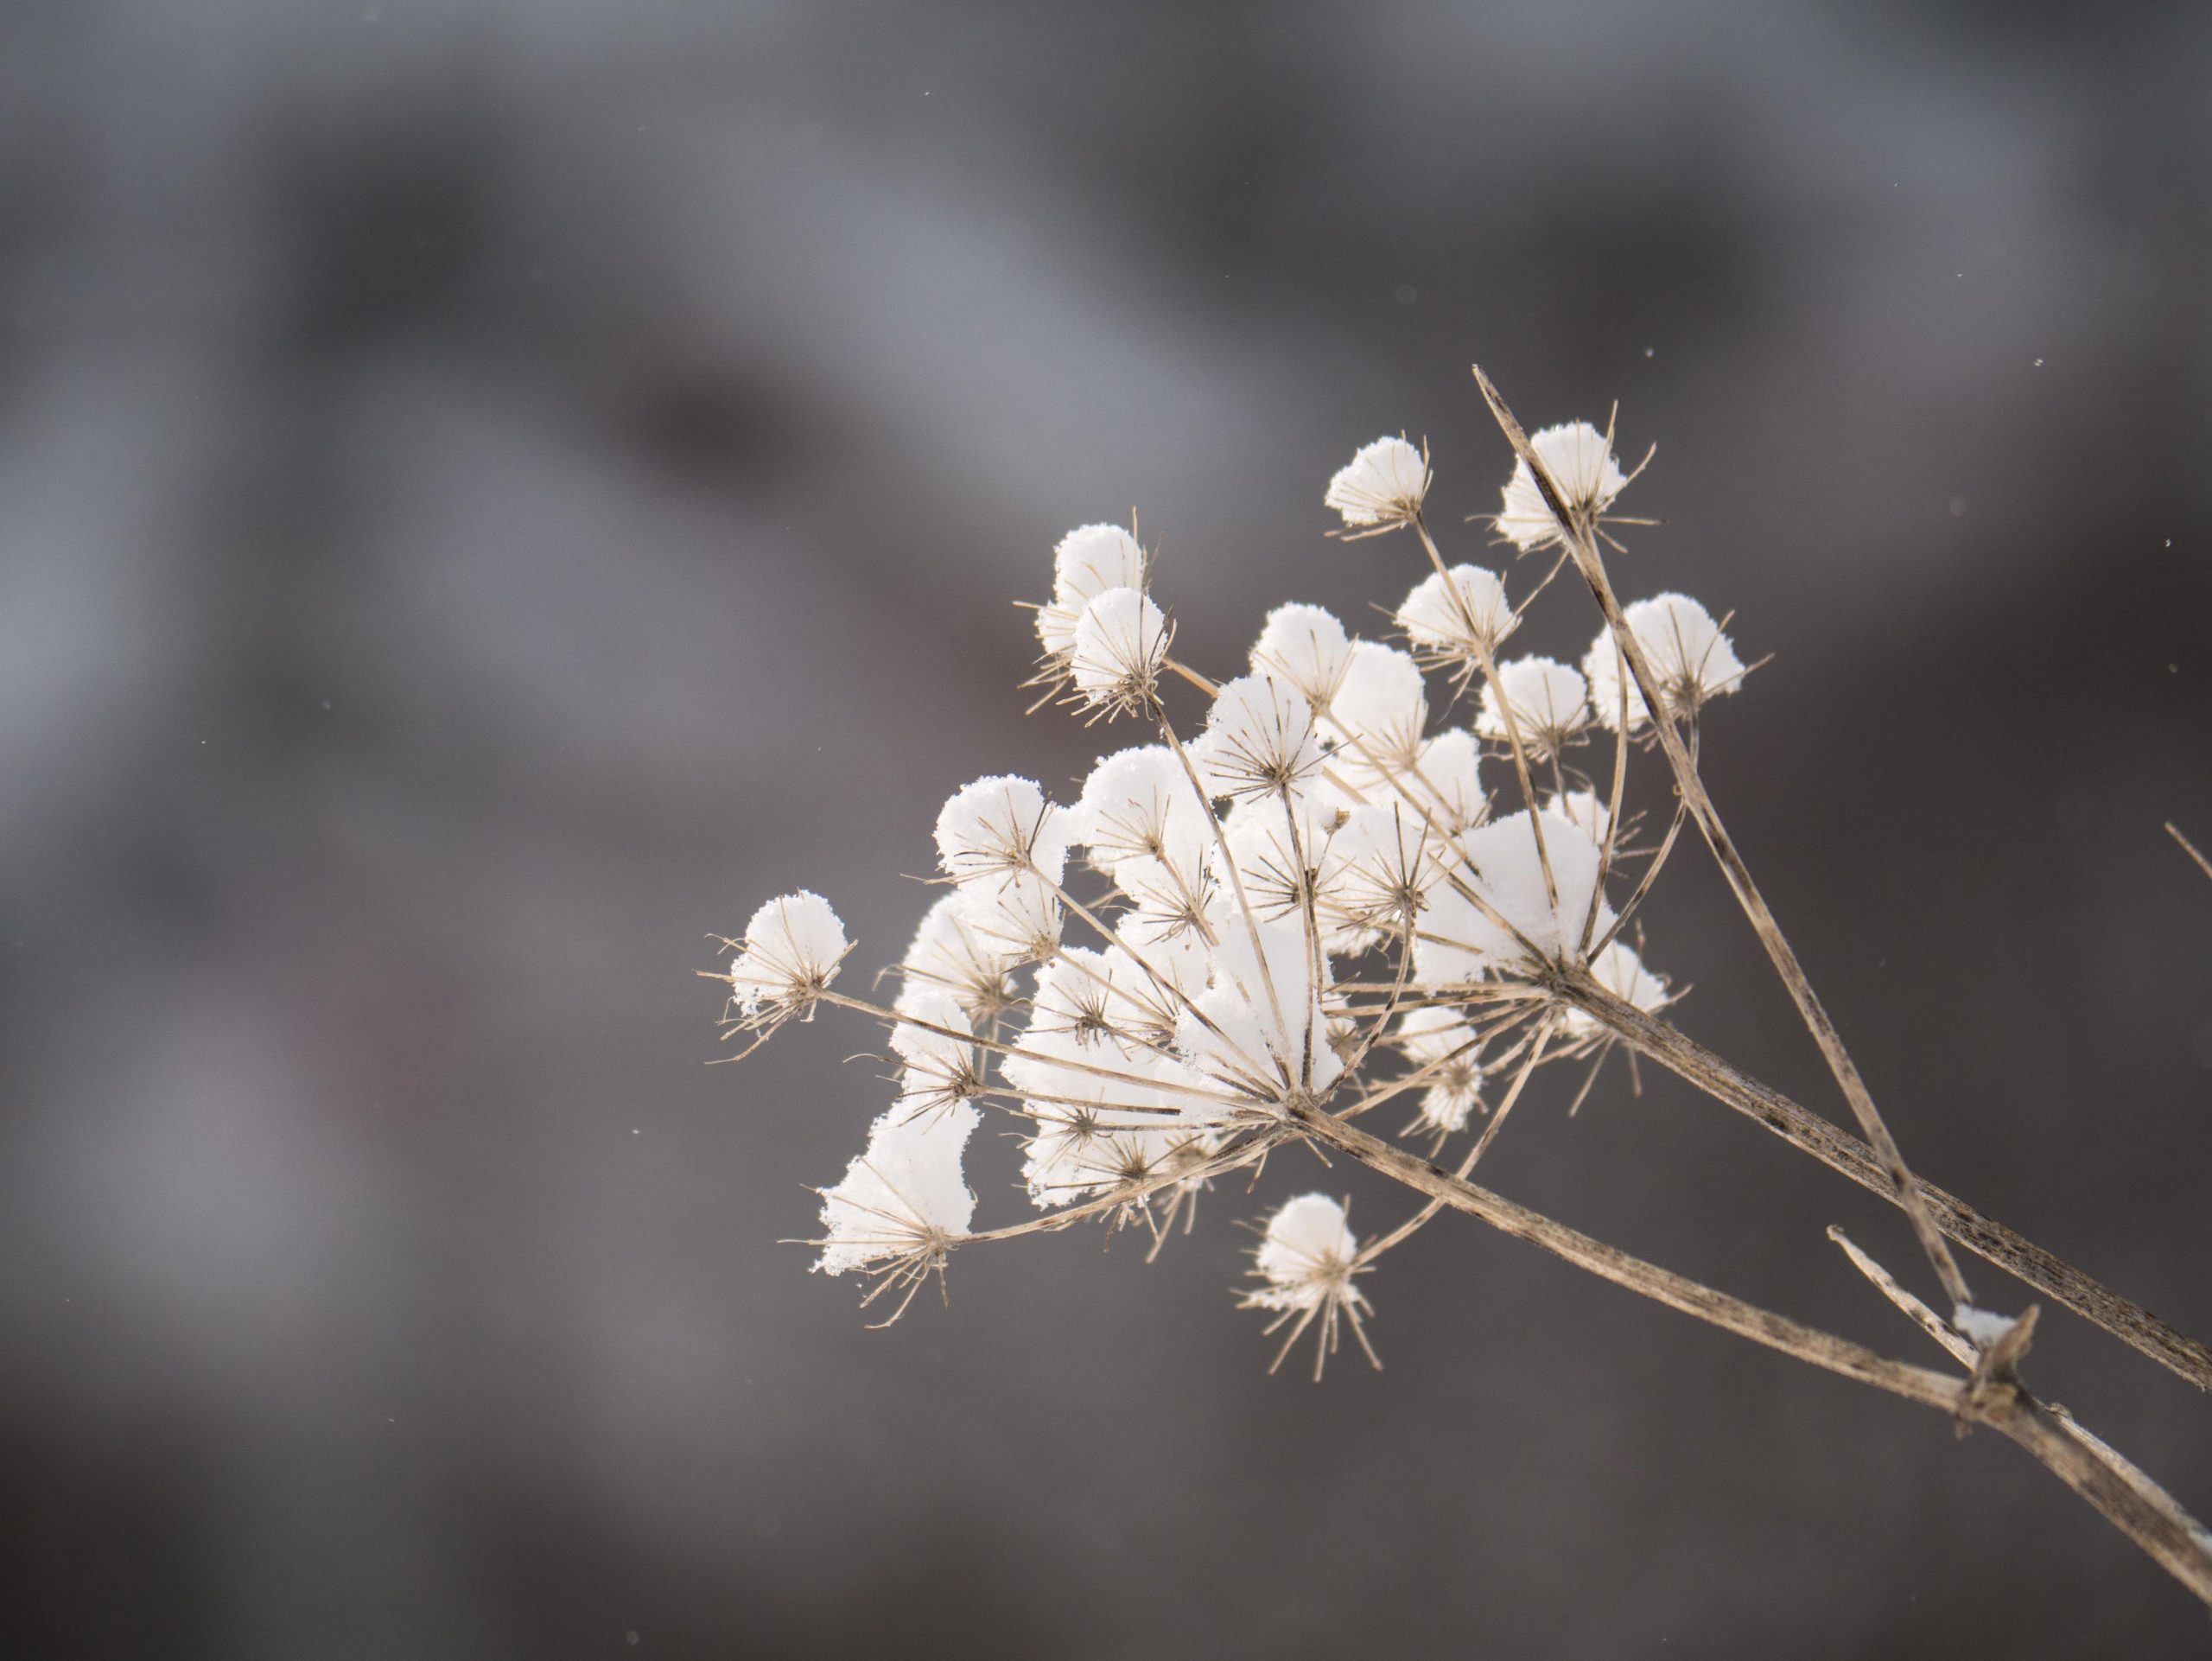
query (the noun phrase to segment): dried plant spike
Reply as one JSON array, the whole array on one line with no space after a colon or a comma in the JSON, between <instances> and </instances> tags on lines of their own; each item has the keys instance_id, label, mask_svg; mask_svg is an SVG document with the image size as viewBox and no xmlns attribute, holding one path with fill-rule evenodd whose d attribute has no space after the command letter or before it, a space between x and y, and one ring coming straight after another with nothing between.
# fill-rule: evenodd
<instances>
[{"instance_id":1,"label":"dried plant spike","mask_svg":"<svg viewBox=\"0 0 2212 1661\"><path fill-rule=\"evenodd\" d=\"M832 986L848 943L817 895L788 894L757 913L727 973L733 1028L761 1034L826 1004L878 1024L899 1092L822 1208L821 1270L867 1274L898 1314L957 1244L1007 1240L1088 1221L1143 1231L1155 1254L1210 1185L1236 1171L1264 1175L1277 1149L1359 1163L1414 1202L1363 1242L1336 1197L1304 1193L1268 1212L1243 1296L1291 1346L1311 1335L1317 1375L1348 1327L1368 1355L1363 1276L1446 1210L1535 1243L1586 1271L1786 1354L2002 1431L2211 1603L2212 1543L2161 1489L2032 1396L2019 1376L2036 1311L2010 1320L1973 1305L1944 1240L1956 1238L2200 1384L2212 1384L2212 1352L1910 1174L1721 823L1695 767L1697 711L1745 672L1720 620L1679 594L1620 606L1599 552L1624 475L1597 430L1577 423L1528 438L1483 382L1514 450L1522 545L1560 550L1517 609L1495 573L1447 562L1423 515L1427 458L1402 439L1367 446L1331 487L1348 535L1408 527L1431 570L1392 615L1411 650L1352 638L1331 612L1294 603L1268 612L1245 674L1224 680L1175 659L1134 531L1092 525L1064 538L1039 624L1046 684L1085 721L1136 716L1158 738L1101 755L1066 808L1032 779L992 773L952 793L933 827L944 891L896 965L889 1006ZM1562 1060L1578 1079L1567 1115L1592 1093L1614 1049L1625 1048L1629 1089L1646 1056L1908 1211L1948 1295L1948 1323L1863 1262L1907 1313L1920 1309L1966 1374L1910 1367L1643 1262L1472 1184L1470 1175L1522 1101L1549 1106L1531 1082ZM1866 1130L1861 1142L1751 1080L1660 1018L1681 991L1643 963L1643 901L1688 821L1694 818ZM1581 668L1538 657L1499 665L1496 651L1572 560L1607 624ZM985 1114L1012 1120L1022 1149L1017 1220L978 1229L961 1159ZM1171 674L1208 698L1203 729L1186 743L1161 690ZM1571 751L1602 724L1613 735L1588 773ZM1469 722L1430 731L1432 673L1449 717ZM1483 1113L1450 1171L1432 1161ZM1666 824L1652 845L1624 842L1655 811Z\"/></svg>"},{"instance_id":2,"label":"dried plant spike","mask_svg":"<svg viewBox=\"0 0 2212 1661\"><path fill-rule=\"evenodd\" d=\"M1425 449L1417 449L1403 436L1380 437L1362 447L1350 461L1333 476L1325 493L1325 505L1341 514L1346 536L1375 535L1411 522L1419 513L1432 480Z\"/></svg>"}]
</instances>

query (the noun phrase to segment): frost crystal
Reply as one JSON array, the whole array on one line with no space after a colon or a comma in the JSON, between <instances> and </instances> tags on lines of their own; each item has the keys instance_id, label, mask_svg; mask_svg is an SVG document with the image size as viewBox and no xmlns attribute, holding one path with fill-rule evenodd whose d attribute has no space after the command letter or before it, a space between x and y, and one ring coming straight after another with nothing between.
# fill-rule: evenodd
<instances>
[{"instance_id":1,"label":"frost crystal","mask_svg":"<svg viewBox=\"0 0 2212 1661\"><path fill-rule=\"evenodd\" d=\"M1430 474L1424 455L1402 436L1382 436L1359 449L1351 461L1333 476L1325 494L1325 504L1340 514L1348 531L1370 535L1409 521L1419 512L1430 482Z\"/></svg>"},{"instance_id":2,"label":"frost crystal","mask_svg":"<svg viewBox=\"0 0 2212 1661\"><path fill-rule=\"evenodd\" d=\"M1560 492L1565 506L1578 517L1594 518L1608 507L1627 482L1612 454L1606 436L1586 423L1577 422L1541 430L1530 436L1530 444ZM1561 541L1561 532L1526 461L1516 458L1514 472L1503 489L1502 509L1493 523L1499 533L1524 552Z\"/></svg>"}]
</instances>

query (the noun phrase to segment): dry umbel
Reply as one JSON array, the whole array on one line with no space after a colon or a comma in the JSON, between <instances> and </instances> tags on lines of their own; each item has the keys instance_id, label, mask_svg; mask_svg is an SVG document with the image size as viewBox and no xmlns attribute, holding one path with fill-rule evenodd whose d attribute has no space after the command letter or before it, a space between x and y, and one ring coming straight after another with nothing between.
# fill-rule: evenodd
<instances>
[{"instance_id":1,"label":"dry umbel","mask_svg":"<svg viewBox=\"0 0 2212 1661\"><path fill-rule=\"evenodd\" d=\"M1728 618L1673 592L1624 605L1606 567L1630 485L1607 430L1577 422L1527 435L1478 367L1475 379L1514 455L1492 530L1537 569L1517 603L1498 573L1445 560L1425 516L1430 454L1398 436L1364 446L1325 492L1351 539L1407 532L1428 567L1391 616L1404 643L1356 639L1320 608L1287 604L1270 614L1243 672L1217 678L1179 660L1134 531L1089 525L1058 545L1052 596L1036 608L1043 685L1095 722L1134 721L1141 741L1103 756L1070 805L1021 778L987 777L955 792L935 824L945 894L928 911L886 1004L838 988L845 933L824 901L805 893L768 902L731 949L729 1031L751 1043L828 1007L882 1022L899 1066L898 1092L840 1181L823 1190L818 1269L869 1279L866 1300L894 1320L956 1250L1096 1220L1148 1231L1155 1253L1211 1184L1297 1143L1369 1167L1419 1201L1394 1224L1362 1239L1335 1196L1291 1195L1261 1223L1243 1306L1268 1313L1283 1355L1310 1338L1316 1378L1348 1332L1370 1358L1380 1260L1446 1210L1465 1213L1638 1294L1789 1355L2005 1435L2044 1464L2204 1601L2212 1605L2212 1538L2146 1474L2031 1391L2021 1374L2040 1310L2004 1315L1976 1302L1952 1246L1960 1245L2202 1388L2212 1389L2212 1351L1913 1174L1699 775L1700 720L1746 681ZM1578 1107L1614 1050L1666 1069L1904 1212L1948 1316L1838 1236L1874 1287L1942 1348L1952 1371L1900 1362L1651 1264L1479 1186L1473 1174L1541 1068L1582 1067ZM1641 908L1688 827L1707 845L1834 1078L1856 1136L1741 1072L1673 1023L1677 990L1646 960ZM962 1160L985 1111L1020 1126L1031 1216L979 1229ZM1497 656L1533 601L1567 576L1595 600L1601 625L1579 665ZM1664 826L1629 808L1630 764L1663 773ZM1176 681L1205 701L1194 730L1167 707Z\"/></svg>"}]
</instances>

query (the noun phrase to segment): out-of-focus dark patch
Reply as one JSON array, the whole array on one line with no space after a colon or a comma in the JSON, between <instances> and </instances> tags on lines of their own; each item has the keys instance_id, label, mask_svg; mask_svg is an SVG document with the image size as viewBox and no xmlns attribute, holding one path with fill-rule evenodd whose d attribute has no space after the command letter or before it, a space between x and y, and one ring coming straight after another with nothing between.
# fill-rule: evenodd
<instances>
[{"instance_id":1,"label":"out-of-focus dark patch","mask_svg":"<svg viewBox=\"0 0 2212 1661\"><path fill-rule=\"evenodd\" d=\"M618 406L614 419L620 442L694 487L727 490L746 485L779 466L791 464L815 451L800 411L775 389L738 372L704 369L680 370L645 383Z\"/></svg>"}]
</instances>

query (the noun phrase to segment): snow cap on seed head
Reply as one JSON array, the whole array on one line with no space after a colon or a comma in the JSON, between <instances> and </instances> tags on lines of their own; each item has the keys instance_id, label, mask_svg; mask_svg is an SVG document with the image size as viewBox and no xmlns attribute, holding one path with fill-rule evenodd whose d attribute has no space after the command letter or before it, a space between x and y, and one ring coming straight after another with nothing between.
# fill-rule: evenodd
<instances>
[{"instance_id":1,"label":"snow cap on seed head","mask_svg":"<svg viewBox=\"0 0 2212 1661\"><path fill-rule=\"evenodd\" d=\"M1311 1309L1331 1299L1357 1301L1360 1295L1351 1279L1359 1248L1341 1203L1325 1193L1311 1193L1287 1200L1270 1218L1255 1257L1255 1273L1265 1283L1248 1295L1254 1306L1279 1309Z\"/></svg>"},{"instance_id":2,"label":"snow cap on seed head","mask_svg":"<svg viewBox=\"0 0 2212 1661\"><path fill-rule=\"evenodd\" d=\"M965 1102L931 1111L903 1100L874 1121L866 1151L852 1161L840 1183L822 1191L823 1237L816 1269L831 1275L881 1268L913 1281L941 1265L950 1246L967 1233L975 1202L961 1168L965 1146L981 1116Z\"/></svg>"},{"instance_id":3,"label":"snow cap on seed head","mask_svg":"<svg viewBox=\"0 0 2212 1661\"><path fill-rule=\"evenodd\" d=\"M1482 690L1475 727L1480 735L1508 743L1516 731L1521 743L1537 758L1550 756L1583 731L1589 720L1584 678L1573 669L1548 658L1529 657L1499 666L1495 681L1486 682ZM1510 729L1505 717L1509 710L1513 721Z\"/></svg>"},{"instance_id":4,"label":"snow cap on seed head","mask_svg":"<svg viewBox=\"0 0 2212 1661\"><path fill-rule=\"evenodd\" d=\"M1103 591L1086 602L1077 620L1068 658L1068 675L1083 704L1112 714L1145 715L1158 706L1158 678L1167 652L1171 630L1159 607L1136 587L1118 587Z\"/></svg>"},{"instance_id":5,"label":"snow cap on seed head","mask_svg":"<svg viewBox=\"0 0 2212 1661\"><path fill-rule=\"evenodd\" d=\"M1272 675L1294 687L1319 711L1325 712L1343 680L1351 662L1351 645L1339 620L1320 607L1289 602L1270 611L1249 659L1253 672Z\"/></svg>"},{"instance_id":6,"label":"snow cap on seed head","mask_svg":"<svg viewBox=\"0 0 2212 1661\"><path fill-rule=\"evenodd\" d=\"M1408 1011L1401 1020L1395 1038L1410 1066L1430 1079L1423 1095L1417 1125L1433 1133L1444 1135L1463 1130L1473 1109L1480 1104L1482 1075L1480 1036L1456 1009L1430 1005Z\"/></svg>"},{"instance_id":7,"label":"snow cap on seed head","mask_svg":"<svg viewBox=\"0 0 2212 1661\"><path fill-rule=\"evenodd\" d=\"M1443 572L1433 572L1413 589L1395 616L1417 648L1445 659L1474 663L1492 653L1517 625L1518 619L1506 598L1503 582L1493 572L1463 563Z\"/></svg>"},{"instance_id":8,"label":"snow cap on seed head","mask_svg":"<svg viewBox=\"0 0 2212 1661\"><path fill-rule=\"evenodd\" d=\"M1545 428L1530 436L1529 443L1546 468L1569 511L1580 516L1596 516L1607 507L1628 482L1613 455L1607 436L1584 421ZM1516 456L1514 472L1503 488L1501 511L1493 522L1497 531L1523 552L1560 542L1562 534L1527 461Z\"/></svg>"},{"instance_id":9,"label":"snow cap on seed head","mask_svg":"<svg viewBox=\"0 0 2212 1661\"><path fill-rule=\"evenodd\" d=\"M944 873L961 885L1003 886L1033 869L1047 883L1058 883L1075 828L1068 812L1046 800L1040 787L1031 780L1010 775L992 775L974 781L953 793L941 811L934 832Z\"/></svg>"},{"instance_id":10,"label":"snow cap on seed head","mask_svg":"<svg viewBox=\"0 0 2212 1661\"><path fill-rule=\"evenodd\" d=\"M1325 504L1341 514L1347 535L1372 535L1408 522L1418 513L1432 478L1425 454L1402 436L1379 438L1365 445L1332 478L1325 494Z\"/></svg>"},{"instance_id":11,"label":"snow cap on seed head","mask_svg":"<svg viewBox=\"0 0 2212 1661\"><path fill-rule=\"evenodd\" d=\"M1212 796L1241 799L1269 795L1285 788L1300 792L1310 786L1323 764L1311 703L1295 687L1267 673L1243 676L1220 687L1209 712L1204 734L1190 748L1194 766Z\"/></svg>"},{"instance_id":12,"label":"snow cap on seed head","mask_svg":"<svg viewBox=\"0 0 2212 1661\"><path fill-rule=\"evenodd\" d=\"M1133 533L1119 526L1101 523L1082 526L1065 534L1054 550L1055 582L1052 600L1039 609L1036 627L1047 658L1064 662L1075 647L1077 626L1086 605L1113 588L1144 589L1146 558Z\"/></svg>"},{"instance_id":13,"label":"snow cap on seed head","mask_svg":"<svg viewBox=\"0 0 2212 1661\"><path fill-rule=\"evenodd\" d=\"M1626 606L1623 617L1643 652L1666 706L1678 714L1693 714L1712 697L1735 692L1746 671L1728 637L1701 604L1687 595L1669 592ZM1596 718L1610 729L1618 729L1621 720L1624 667L1616 639L1609 628L1600 631L1583 660ZM1649 709L1631 675L1624 686L1629 731L1639 731L1649 720Z\"/></svg>"},{"instance_id":14,"label":"snow cap on seed head","mask_svg":"<svg viewBox=\"0 0 2212 1661\"><path fill-rule=\"evenodd\" d=\"M810 1018L817 996L832 982L849 945L842 923L829 903L817 894L802 890L771 900L758 908L749 921L727 976L741 1029L767 1032L793 1018Z\"/></svg>"}]
</instances>

